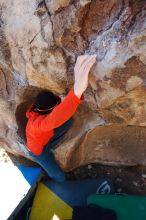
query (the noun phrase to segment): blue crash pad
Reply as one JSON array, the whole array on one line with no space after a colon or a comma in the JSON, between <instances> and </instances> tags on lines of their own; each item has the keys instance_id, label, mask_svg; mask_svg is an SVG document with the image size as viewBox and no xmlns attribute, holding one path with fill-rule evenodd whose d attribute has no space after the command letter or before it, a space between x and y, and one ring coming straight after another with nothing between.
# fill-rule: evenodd
<instances>
[{"instance_id":1,"label":"blue crash pad","mask_svg":"<svg viewBox=\"0 0 146 220\"><path fill-rule=\"evenodd\" d=\"M17 166L19 170L20 170L24 177L31 186L34 184L42 172L42 169L41 168L33 167L24 166L20 165L21 166Z\"/></svg>"},{"instance_id":2,"label":"blue crash pad","mask_svg":"<svg viewBox=\"0 0 146 220\"><path fill-rule=\"evenodd\" d=\"M91 180L73 181L67 181L62 183L51 181L43 181L44 186L45 185L54 193L61 199L65 202L71 207L79 205L86 205L88 196L91 194L98 194L97 190L101 184L102 183L104 189L104 186L107 187L108 193L113 193L113 186L111 181L106 179L98 179L96 180Z\"/></svg>"}]
</instances>

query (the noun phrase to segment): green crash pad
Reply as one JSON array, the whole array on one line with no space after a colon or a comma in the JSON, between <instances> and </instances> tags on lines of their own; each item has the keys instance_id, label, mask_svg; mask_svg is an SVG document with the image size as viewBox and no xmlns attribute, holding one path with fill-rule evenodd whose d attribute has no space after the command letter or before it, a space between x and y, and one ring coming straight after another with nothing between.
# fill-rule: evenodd
<instances>
[{"instance_id":1,"label":"green crash pad","mask_svg":"<svg viewBox=\"0 0 146 220\"><path fill-rule=\"evenodd\" d=\"M122 195L91 195L88 199L88 205L95 204L93 205L98 205L104 208L108 208L113 210L116 211L118 220L146 220L146 197L142 196L138 196Z\"/></svg>"}]
</instances>

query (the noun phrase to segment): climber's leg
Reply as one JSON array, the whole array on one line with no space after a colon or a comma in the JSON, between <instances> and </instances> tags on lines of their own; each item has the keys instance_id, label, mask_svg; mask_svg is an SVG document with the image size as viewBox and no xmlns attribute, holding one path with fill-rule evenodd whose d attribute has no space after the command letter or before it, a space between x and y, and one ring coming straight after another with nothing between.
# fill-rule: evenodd
<instances>
[{"instance_id":1,"label":"climber's leg","mask_svg":"<svg viewBox=\"0 0 146 220\"><path fill-rule=\"evenodd\" d=\"M51 149L55 149L54 148L62 139L65 134L69 129L72 125L73 124L73 120L72 118L68 120L68 121L58 128L55 129L54 133L55 133L54 135L49 142L45 147L43 151L40 155L36 156L32 153L31 152L29 153L32 158L39 164L42 166L42 167L52 179L54 179L57 181L61 182L65 180L65 175L64 173L59 166L55 160L52 151L51 153Z\"/></svg>"}]
</instances>

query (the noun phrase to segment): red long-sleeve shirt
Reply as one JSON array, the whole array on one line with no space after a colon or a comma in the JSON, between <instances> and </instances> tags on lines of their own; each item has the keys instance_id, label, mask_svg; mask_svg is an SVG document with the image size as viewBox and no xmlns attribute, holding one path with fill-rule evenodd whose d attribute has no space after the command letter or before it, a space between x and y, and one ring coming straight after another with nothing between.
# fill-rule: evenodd
<instances>
[{"instance_id":1,"label":"red long-sleeve shirt","mask_svg":"<svg viewBox=\"0 0 146 220\"><path fill-rule=\"evenodd\" d=\"M68 120L75 112L78 106L81 102L83 99L83 95L80 100L74 93L73 87L65 98L60 104L56 106L50 114L44 115L40 115L37 113L33 111L29 110L26 112L26 116L28 120L26 128L26 132L27 146L30 151L34 153L32 154L38 155L42 152L44 147L49 141L54 134L54 128L56 128L60 126Z\"/></svg>"}]
</instances>

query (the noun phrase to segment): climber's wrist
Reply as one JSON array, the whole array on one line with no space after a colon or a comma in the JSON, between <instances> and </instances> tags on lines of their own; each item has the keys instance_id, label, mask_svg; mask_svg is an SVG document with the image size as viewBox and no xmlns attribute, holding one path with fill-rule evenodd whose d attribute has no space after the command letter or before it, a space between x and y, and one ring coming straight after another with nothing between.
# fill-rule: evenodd
<instances>
[{"instance_id":1,"label":"climber's wrist","mask_svg":"<svg viewBox=\"0 0 146 220\"><path fill-rule=\"evenodd\" d=\"M74 87L74 92L76 96L80 99L84 91L82 90L84 89L79 88L79 87L75 82Z\"/></svg>"}]
</instances>

